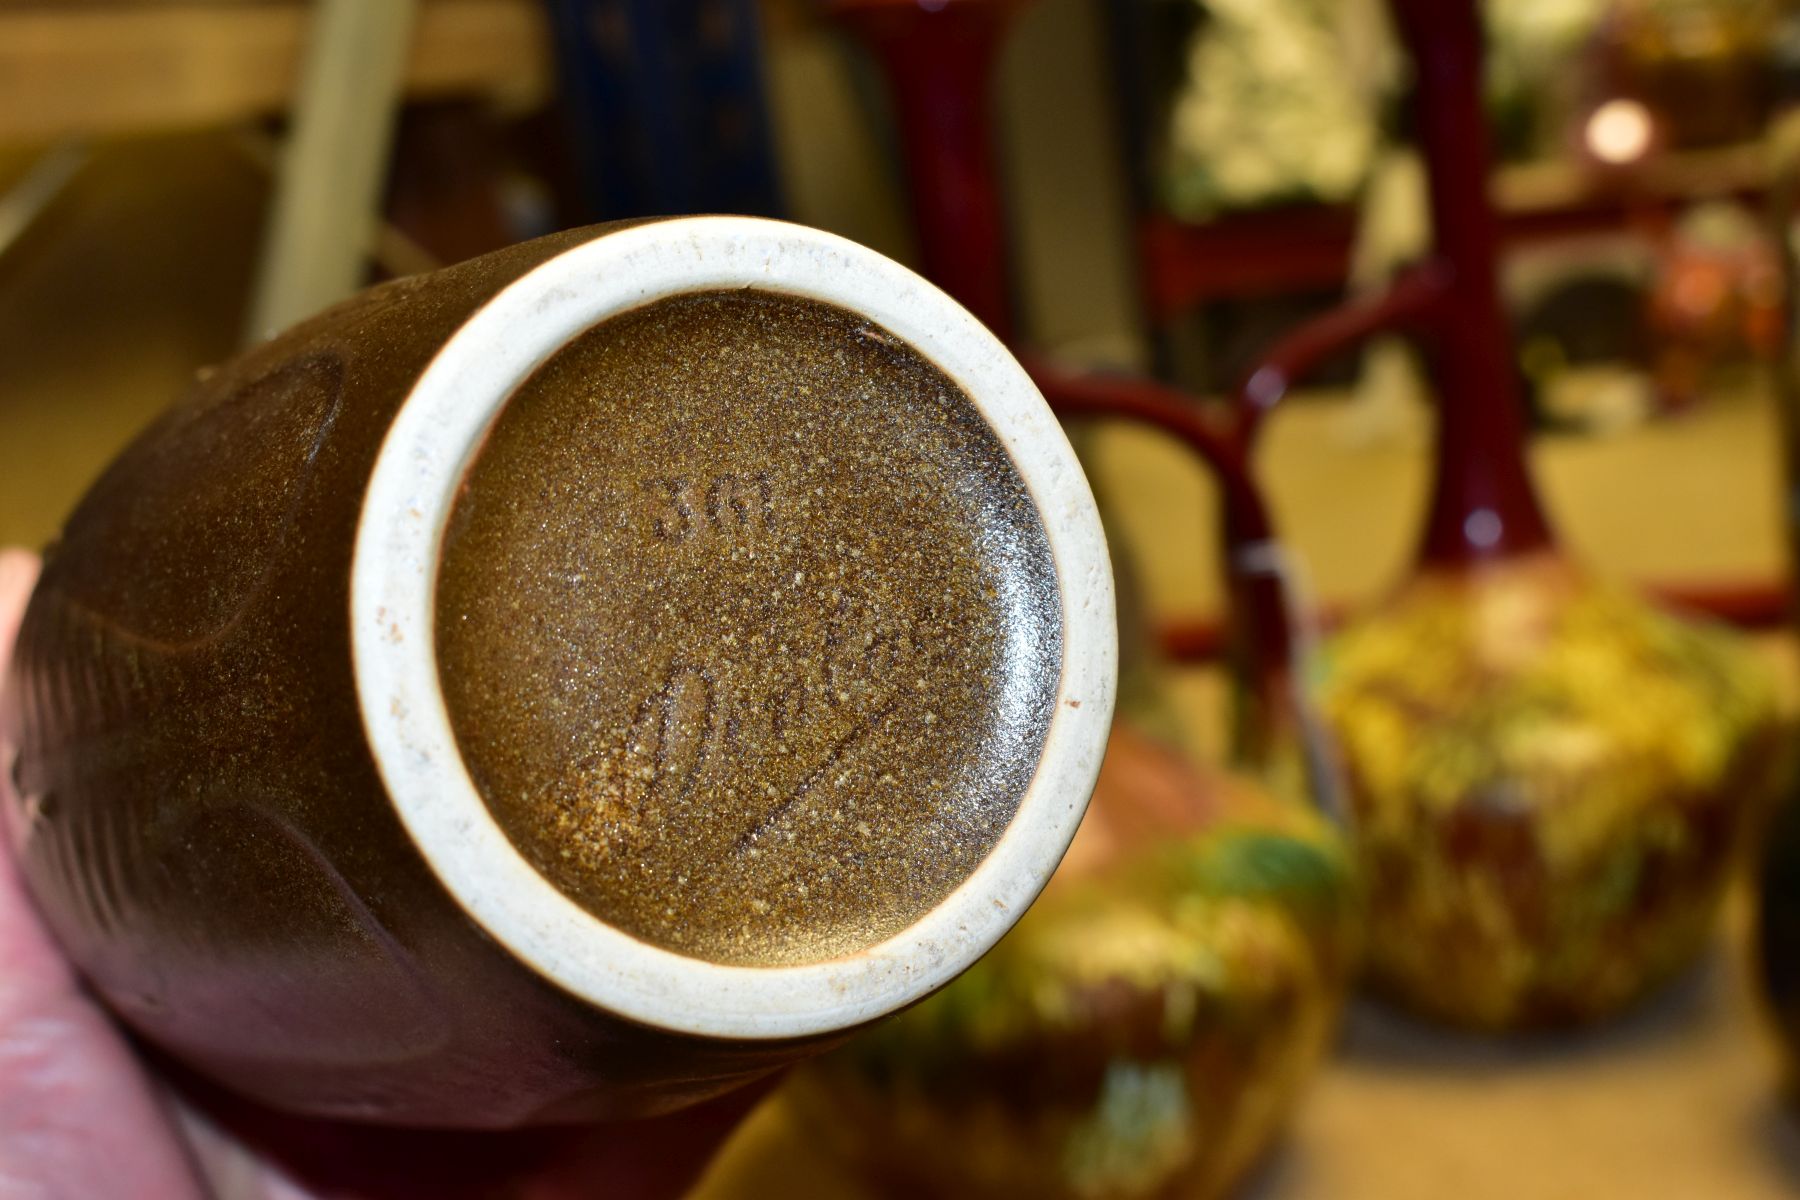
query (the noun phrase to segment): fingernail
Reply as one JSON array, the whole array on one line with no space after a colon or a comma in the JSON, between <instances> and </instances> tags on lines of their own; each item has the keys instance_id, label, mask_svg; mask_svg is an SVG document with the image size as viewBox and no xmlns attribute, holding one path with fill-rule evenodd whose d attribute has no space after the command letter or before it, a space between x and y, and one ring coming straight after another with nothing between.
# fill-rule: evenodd
<instances>
[{"instance_id":1,"label":"fingernail","mask_svg":"<svg viewBox=\"0 0 1800 1200\"><path fill-rule=\"evenodd\" d=\"M37 556L25 550L14 548L0 548L0 603L21 596L29 592L37 576L39 565Z\"/></svg>"}]
</instances>

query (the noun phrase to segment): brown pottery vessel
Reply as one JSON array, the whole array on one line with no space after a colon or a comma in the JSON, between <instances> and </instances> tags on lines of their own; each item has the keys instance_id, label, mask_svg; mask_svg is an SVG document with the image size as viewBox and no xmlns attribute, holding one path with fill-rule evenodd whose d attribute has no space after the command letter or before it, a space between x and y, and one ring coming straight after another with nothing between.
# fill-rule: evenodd
<instances>
[{"instance_id":1,"label":"brown pottery vessel","mask_svg":"<svg viewBox=\"0 0 1800 1200\"><path fill-rule=\"evenodd\" d=\"M702 216L577 230L363 293L211 372L112 464L49 548L0 703L1 825L47 922L100 996L139 1036L225 1086L286 1110L388 1123L479 1128L657 1113L725 1091L921 998L955 977L1011 927L1052 873L1081 818L1103 754L1116 676L1111 579L1091 495L1065 439L1022 369L975 319L911 272L835 236L767 220Z\"/></svg>"}]
</instances>

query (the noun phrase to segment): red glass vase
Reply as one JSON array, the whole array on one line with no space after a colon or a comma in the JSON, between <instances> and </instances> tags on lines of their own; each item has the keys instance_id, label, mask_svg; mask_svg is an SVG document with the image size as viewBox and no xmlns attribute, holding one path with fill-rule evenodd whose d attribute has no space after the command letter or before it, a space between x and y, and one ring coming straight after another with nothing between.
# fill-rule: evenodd
<instances>
[{"instance_id":1,"label":"red glass vase","mask_svg":"<svg viewBox=\"0 0 1800 1200\"><path fill-rule=\"evenodd\" d=\"M1326 649L1319 696L1341 756L1369 898L1370 968L1377 987L1413 1009L1456 1024L1492 1029L1567 1024L1607 1017L1642 997L1693 959L1710 933L1735 846L1770 785L1776 718L1772 688L1746 649L1727 631L1677 616L1585 574L1557 549L1527 472L1517 368L1496 282L1498 228L1487 190L1489 157L1483 116L1478 18L1473 0L1394 0L1392 7L1416 67L1415 121L1428 166L1435 245L1431 257L1385 298L1341 313L1291 340L1244 389L1245 437L1298 373L1327 353L1376 329L1410 328L1425 350L1438 393L1437 473L1417 572L1394 593L1350 623Z\"/></svg>"}]
</instances>

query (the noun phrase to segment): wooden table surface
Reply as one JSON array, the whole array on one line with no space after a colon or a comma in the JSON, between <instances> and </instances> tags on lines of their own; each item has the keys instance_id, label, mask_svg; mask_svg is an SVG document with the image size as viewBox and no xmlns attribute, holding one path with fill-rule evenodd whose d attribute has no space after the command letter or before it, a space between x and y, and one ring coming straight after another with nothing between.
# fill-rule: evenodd
<instances>
[{"instance_id":1,"label":"wooden table surface","mask_svg":"<svg viewBox=\"0 0 1800 1200\"><path fill-rule=\"evenodd\" d=\"M49 142L60 138L112 136L235 123L283 110L293 94L313 10L305 0L170 0L126 2L49 3L0 0L0 146ZM549 47L545 16L537 0L422 0L405 81L407 94L416 98L482 94L541 98L549 87Z\"/></svg>"}]
</instances>

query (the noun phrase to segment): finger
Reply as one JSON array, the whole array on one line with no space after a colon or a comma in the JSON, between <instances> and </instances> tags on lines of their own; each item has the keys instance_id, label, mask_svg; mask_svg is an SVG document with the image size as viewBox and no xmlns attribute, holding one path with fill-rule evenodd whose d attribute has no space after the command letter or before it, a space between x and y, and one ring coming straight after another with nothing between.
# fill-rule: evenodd
<instances>
[{"instance_id":1,"label":"finger","mask_svg":"<svg viewBox=\"0 0 1800 1200\"><path fill-rule=\"evenodd\" d=\"M27 988L36 991L66 989L70 982L67 968L36 921L14 878L9 851L0 862L0 1015L9 994L17 1001ZM36 557L14 549L0 550L0 687L6 687L12 651L38 569ZM12 794L15 747L0 741L0 793L6 797L9 809L15 799Z\"/></svg>"},{"instance_id":2,"label":"finger","mask_svg":"<svg viewBox=\"0 0 1800 1200\"><path fill-rule=\"evenodd\" d=\"M0 1197L138 1195L150 1200L187 1200L198 1195L186 1158L149 1082L118 1032L82 991L36 915L17 875L10 847L0 844ZM6 667L37 571L36 557L16 551L0 551L0 680L6 679ZM11 808L12 750L0 742L0 808Z\"/></svg>"},{"instance_id":3,"label":"finger","mask_svg":"<svg viewBox=\"0 0 1800 1200\"><path fill-rule=\"evenodd\" d=\"M38 573L38 561L36 556L26 551L10 548L0 548L0 674L5 670L30 593Z\"/></svg>"},{"instance_id":4,"label":"finger","mask_svg":"<svg viewBox=\"0 0 1800 1200\"><path fill-rule=\"evenodd\" d=\"M585 1200L598 1194L638 1200L673 1200L691 1188L744 1117L777 1083L774 1076L724 1097L666 1117L583 1128L538 1129L511 1134L449 1134L364 1128L283 1116L226 1098L197 1080L189 1081L188 1131L220 1194L280 1198L328 1195L374 1200L515 1197L519 1200ZM197 1193L187 1161L143 1069L106 1018L84 994L32 911L8 853L0 853L0 1200L9 1200L14 1188L27 1194L140 1195L153 1200L186 1200ZM0 680L38 566L32 556L0 551Z\"/></svg>"}]
</instances>

